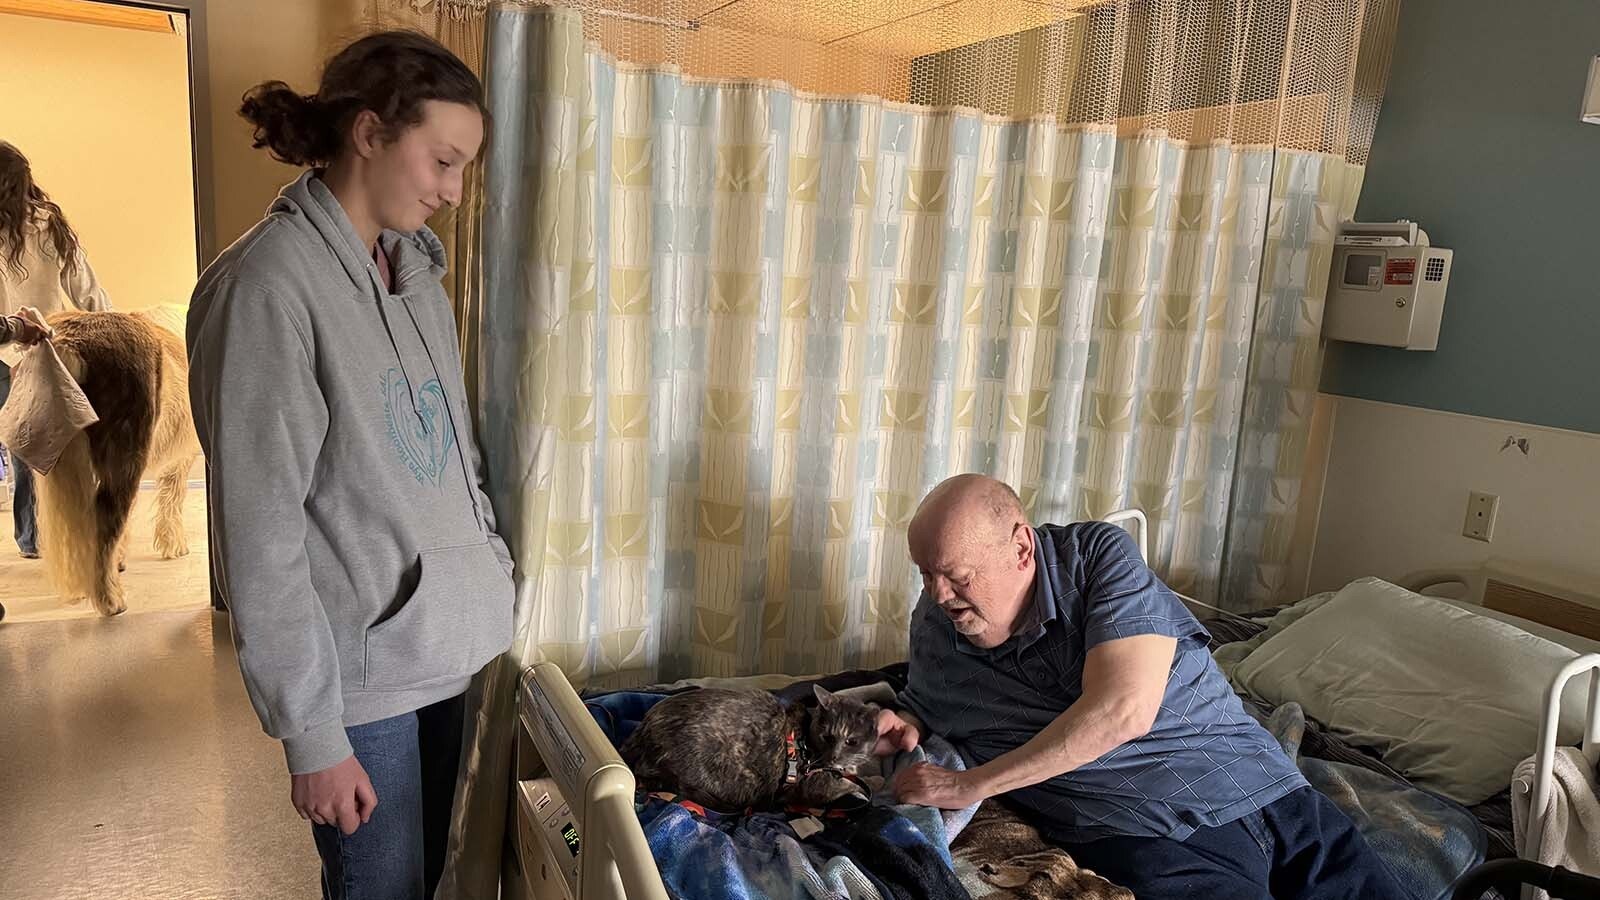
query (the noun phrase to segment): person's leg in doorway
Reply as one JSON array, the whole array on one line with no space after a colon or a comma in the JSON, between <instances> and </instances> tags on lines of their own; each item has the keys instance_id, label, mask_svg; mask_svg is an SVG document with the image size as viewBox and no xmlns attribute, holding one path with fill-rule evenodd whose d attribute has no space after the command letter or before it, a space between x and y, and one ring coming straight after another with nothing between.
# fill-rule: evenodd
<instances>
[{"instance_id":1,"label":"person's leg in doorway","mask_svg":"<svg viewBox=\"0 0 1600 900\"><path fill-rule=\"evenodd\" d=\"M34 473L26 465L17 463L15 474L15 491L13 499L13 515L16 543L21 554L26 558L37 559L39 555L37 540L37 500L35 488Z\"/></svg>"},{"instance_id":2,"label":"person's leg in doorway","mask_svg":"<svg viewBox=\"0 0 1600 900\"><path fill-rule=\"evenodd\" d=\"M421 770L425 896L431 899L442 875L447 848L463 740L466 695L458 695L417 711Z\"/></svg>"},{"instance_id":3,"label":"person's leg in doorway","mask_svg":"<svg viewBox=\"0 0 1600 900\"><path fill-rule=\"evenodd\" d=\"M38 558L37 535L37 504L33 472L13 456L11 460L14 469L15 487L12 513L14 524L14 535L19 550L25 558ZM11 384L10 368L0 362L0 406L3 406L10 392Z\"/></svg>"}]
</instances>

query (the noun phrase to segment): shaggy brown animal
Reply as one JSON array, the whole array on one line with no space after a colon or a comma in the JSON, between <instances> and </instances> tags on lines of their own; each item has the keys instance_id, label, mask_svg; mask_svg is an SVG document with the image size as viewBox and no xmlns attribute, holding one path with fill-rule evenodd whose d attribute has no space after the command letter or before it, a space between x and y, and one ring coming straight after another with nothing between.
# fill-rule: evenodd
<instances>
[{"instance_id":1,"label":"shaggy brown animal","mask_svg":"<svg viewBox=\"0 0 1600 900\"><path fill-rule=\"evenodd\" d=\"M1134 893L1112 883L1089 870L1080 868L1066 851L1045 842L1037 830L999 802L990 799L981 805L973 819L959 835L952 848L977 866L985 880L1023 900L1052 900L1057 897L1075 900L1134 900Z\"/></svg>"},{"instance_id":2,"label":"shaggy brown animal","mask_svg":"<svg viewBox=\"0 0 1600 900\"><path fill-rule=\"evenodd\" d=\"M87 597L100 614L111 617L127 609L119 572L124 565L127 522L143 476L151 472L158 486L154 545L165 560L189 553L182 522L182 508L189 472L200 451L187 396L187 358L181 334L182 319L169 310L142 312L63 312L50 317L56 349L100 418L67 446L52 473L38 478L41 554L47 560L56 589L70 601Z\"/></svg>"}]
</instances>

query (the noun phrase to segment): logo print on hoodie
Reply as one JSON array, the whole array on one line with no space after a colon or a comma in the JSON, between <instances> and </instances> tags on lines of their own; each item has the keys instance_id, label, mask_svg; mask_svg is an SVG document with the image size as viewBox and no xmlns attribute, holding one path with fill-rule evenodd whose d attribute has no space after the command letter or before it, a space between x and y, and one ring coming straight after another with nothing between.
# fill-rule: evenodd
<instances>
[{"instance_id":1,"label":"logo print on hoodie","mask_svg":"<svg viewBox=\"0 0 1600 900\"><path fill-rule=\"evenodd\" d=\"M419 482L440 486L455 439L445 406L446 400L443 388L437 378L431 379L419 388L414 399L409 396L408 382L399 369L390 368L386 374L384 383L385 411L391 441L402 461L408 466Z\"/></svg>"}]
</instances>

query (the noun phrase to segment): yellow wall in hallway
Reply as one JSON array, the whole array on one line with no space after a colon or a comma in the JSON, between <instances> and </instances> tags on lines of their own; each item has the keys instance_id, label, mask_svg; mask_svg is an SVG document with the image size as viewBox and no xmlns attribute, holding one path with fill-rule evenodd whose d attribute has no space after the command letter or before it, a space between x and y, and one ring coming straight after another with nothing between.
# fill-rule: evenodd
<instances>
[{"instance_id":1,"label":"yellow wall in hallway","mask_svg":"<svg viewBox=\"0 0 1600 900\"><path fill-rule=\"evenodd\" d=\"M116 309L133 309L187 300L196 272L186 37L0 13L0 138L13 143L30 158L38 184L58 202L79 235L92 266Z\"/></svg>"},{"instance_id":2,"label":"yellow wall in hallway","mask_svg":"<svg viewBox=\"0 0 1600 900\"><path fill-rule=\"evenodd\" d=\"M209 0L206 6L214 196L217 225L217 250L225 248L262 217L280 188L298 175L298 170L272 160L265 150L251 149L251 127L237 114L244 91L264 80L280 79L302 93L314 92L324 56L333 49L333 37L350 38L349 11L339 2L311 0Z\"/></svg>"}]
</instances>

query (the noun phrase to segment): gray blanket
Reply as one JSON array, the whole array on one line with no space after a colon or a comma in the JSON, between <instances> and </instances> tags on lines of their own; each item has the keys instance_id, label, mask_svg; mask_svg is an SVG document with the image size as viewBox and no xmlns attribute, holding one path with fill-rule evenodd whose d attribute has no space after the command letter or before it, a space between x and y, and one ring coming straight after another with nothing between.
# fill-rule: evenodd
<instances>
[{"instance_id":1,"label":"gray blanket","mask_svg":"<svg viewBox=\"0 0 1600 900\"><path fill-rule=\"evenodd\" d=\"M1417 900L1435 900L1449 895L1452 883L1463 873L1484 860L1486 842L1484 832L1468 810L1453 802L1367 768L1301 755L1301 742L1307 731L1307 721L1298 703L1283 704L1269 714L1247 700L1246 708L1259 718L1298 766L1312 786L1333 800L1351 819L1376 852L1384 859L1402 886Z\"/></svg>"}]
</instances>

